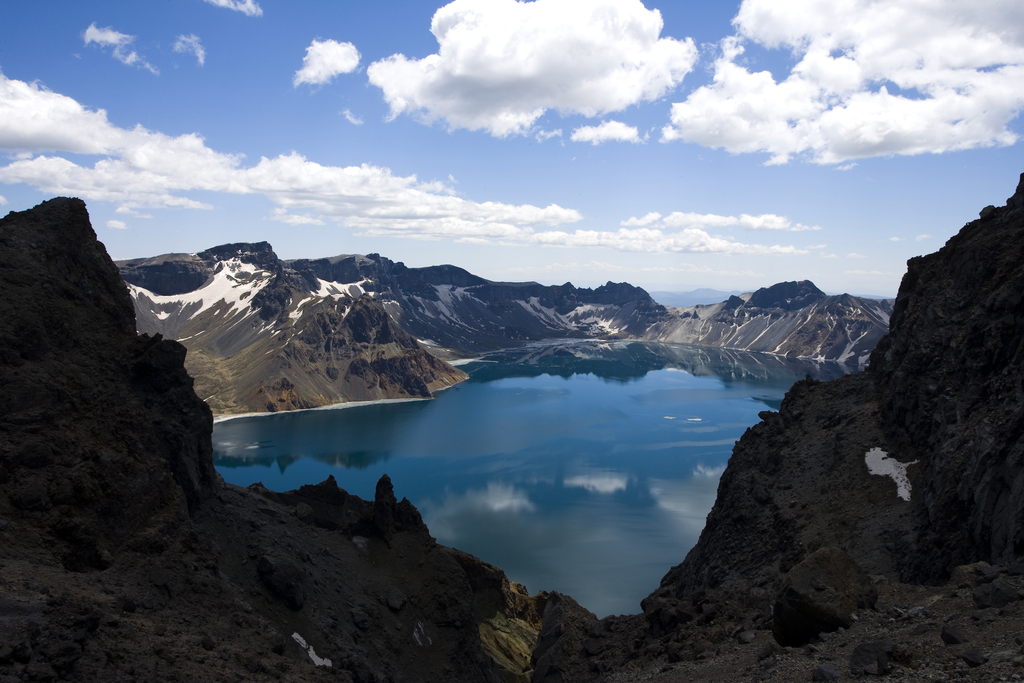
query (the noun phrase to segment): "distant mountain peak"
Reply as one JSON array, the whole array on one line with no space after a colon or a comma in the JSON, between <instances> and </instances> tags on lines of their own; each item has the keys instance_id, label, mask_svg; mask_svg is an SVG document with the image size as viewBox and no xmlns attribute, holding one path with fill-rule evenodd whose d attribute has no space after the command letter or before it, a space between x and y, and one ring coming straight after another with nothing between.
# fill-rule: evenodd
<instances>
[{"instance_id":1,"label":"distant mountain peak","mask_svg":"<svg viewBox=\"0 0 1024 683\"><path fill-rule=\"evenodd\" d=\"M769 287L759 289L753 293L747 303L748 307L770 309L774 308L788 311L792 311L807 307L824 299L827 295L808 280L777 283Z\"/></svg>"}]
</instances>

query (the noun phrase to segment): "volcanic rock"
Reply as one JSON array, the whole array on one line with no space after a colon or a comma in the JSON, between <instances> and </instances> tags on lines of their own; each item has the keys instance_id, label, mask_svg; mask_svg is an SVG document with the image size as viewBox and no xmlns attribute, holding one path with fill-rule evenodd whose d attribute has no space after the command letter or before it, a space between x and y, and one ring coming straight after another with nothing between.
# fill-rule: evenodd
<instances>
[{"instance_id":1,"label":"volcanic rock","mask_svg":"<svg viewBox=\"0 0 1024 683\"><path fill-rule=\"evenodd\" d=\"M774 607L773 633L780 645L791 646L802 645L822 632L831 632L840 627L849 627L853 622L851 615L859 608L873 608L877 600L877 591L864 571L841 548L825 547L811 554L788 572Z\"/></svg>"}]
</instances>

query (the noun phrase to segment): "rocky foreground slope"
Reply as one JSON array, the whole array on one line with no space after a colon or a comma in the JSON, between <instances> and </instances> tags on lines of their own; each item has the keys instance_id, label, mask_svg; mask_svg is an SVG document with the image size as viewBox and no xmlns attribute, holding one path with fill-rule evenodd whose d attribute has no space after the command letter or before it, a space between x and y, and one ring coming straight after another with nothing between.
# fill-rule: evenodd
<instances>
[{"instance_id":1,"label":"rocky foreground slope","mask_svg":"<svg viewBox=\"0 0 1024 683\"><path fill-rule=\"evenodd\" d=\"M186 349L177 342L136 334L132 303L117 270L93 232L81 200L55 199L0 220L0 518L0 680L150 681L323 680L350 681L523 681L547 595L528 596L499 570L465 554L436 544L409 501L397 501L386 476L379 482L374 502L351 497L331 480L288 493L273 493L256 484L246 490L222 483L211 461L212 411L196 395L183 365Z\"/></svg>"},{"instance_id":2,"label":"rocky foreground slope","mask_svg":"<svg viewBox=\"0 0 1024 683\"><path fill-rule=\"evenodd\" d=\"M1024 174L1005 208L988 207L937 253L911 260L897 297L888 335L876 346L868 371L824 383L809 379L794 384L778 412L765 411L736 444L699 542L642 604L644 615L598 619L568 599L549 602L535 655L535 681L836 680L851 675L895 673L907 680L1017 680L1024 676L1024 602L1024 383Z\"/></svg>"}]
</instances>

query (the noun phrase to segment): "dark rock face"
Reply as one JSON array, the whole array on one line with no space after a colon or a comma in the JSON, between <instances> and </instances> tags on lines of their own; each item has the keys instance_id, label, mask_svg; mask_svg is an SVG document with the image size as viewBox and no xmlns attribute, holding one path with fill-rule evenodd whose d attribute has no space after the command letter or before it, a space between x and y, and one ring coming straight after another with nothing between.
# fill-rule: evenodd
<instances>
[{"instance_id":1,"label":"dark rock face","mask_svg":"<svg viewBox=\"0 0 1024 683\"><path fill-rule=\"evenodd\" d=\"M128 292L91 228L83 202L59 198L0 221L0 428L0 680L253 680L434 681L497 682L513 663L485 651L472 575L486 565L468 555L458 560L437 544L408 500L397 501L389 479L383 477L373 503L348 495L332 479L288 493L273 493L256 484L246 490L224 484L213 469L211 455L212 412L196 396L184 367L185 349L176 342L136 334ZM515 625L536 606L528 595L489 591L490 620ZM537 630L524 629L521 648L532 649ZM509 585L501 571L491 567L492 584ZM252 244L251 259L268 251ZM521 660L513 675L525 675Z\"/></svg>"},{"instance_id":2,"label":"dark rock face","mask_svg":"<svg viewBox=\"0 0 1024 683\"><path fill-rule=\"evenodd\" d=\"M589 669L581 653L589 630L598 622L594 615L577 604L571 597L553 592L546 602L543 613L543 625L533 653L534 673L532 680L536 683L559 683L563 681L584 680L589 673Z\"/></svg>"},{"instance_id":3,"label":"dark rock face","mask_svg":"<svg viewBox=\"0 0 1024 683\"><path fill-rule=\"evenodd\" d=\"M211 463L211 411L192 391L192 380L183 369L184 348L175 342L136 335L130 299L102 244L96 241L82 201L56 198L28 212L10 214L0 221L0 290L0 362L5 390L0 398L0 457L10 480L7 498L15 508L41 513L43 525L58 540L65 565L74 569L105 566L108 556L140 530L140 521L164 510L171 524L210 495L216 476Z\"/></svg>"},{"instance_id":4,"label":"dark rock face","mask_svg":"<svg viewBox=\"0 0 1024 683\"><path fill-rule=\"evenodd\" d=\"M871 357L883 404L885 425L908 459L921 459L920 487L929 524L915 570L925 579L939 580L954 566L982 558L998 564L1024 554L1024 447L1021 430L1024 419L1024 388L1020 381L1024 352L1024 179L1005 206L968 225L935 254L911 259L896 302L890 333Z\"/></svg>"},{"instance_id":5,"label":"dark rock face","mask_svg":"<svg viewBox=\"0 0 1024 683\"><path fill-rule=\"evenodd\" d=\"M870 574L894 573L906 581L944 581L955 566L978 560L1005 562L1024 552L1022 520L1024 392L1019 381L1024 369L1024 209L1009 207L989 211L988 218L970 223L938 253L910 260L891 321L891 333L878 344L868 372L827 383L799 382L789 391L779 413L762 413L763 422L750 429L737 444L702 536L683 564L669 572L662 583L681 595L708 586L780 585L781 576L819 546L838 545ZM864 454L877 447L906 467L913 494L908 502L896 497L894 480L868 473Z\"/></svg>"}]
</instances>

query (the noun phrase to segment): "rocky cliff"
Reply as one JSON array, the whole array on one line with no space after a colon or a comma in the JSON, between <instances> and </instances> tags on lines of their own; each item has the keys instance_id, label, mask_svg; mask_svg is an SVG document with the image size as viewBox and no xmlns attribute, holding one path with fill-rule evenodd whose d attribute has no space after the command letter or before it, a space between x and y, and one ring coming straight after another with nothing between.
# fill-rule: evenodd
<instances>
[{"instance_id":1,"label":"rocky cliff","mask_svg":"<svg viewBox=\"0 0 1024 683\"><path fill-rule=\"evenodd\" d=\"M196 379L196 390L218 415L312 408L343 402L398 398L429 398L432 392L465 380L465 374L429 353L388 315L384 308L358 284L341 287L319 280L311 270L294 271L278 258L268 243L223 245L194 255L179 254L120 262L120 272L128 283L141 333L168 335L181 340L188 350L185 366Z\"/></svg>"},{"instance_id":2,"label":"rocky cliff","mask_svg":"<svg viewBox=\"0 0 1024 683\"><path fill-rule=\"evenodd\" d=\"M719 485L717 499L697 544L642 604L643 617L613 617L598 622L584 612L570 610L546 620L535 654L538 681L643 680L610 673L634 668L664 674L663 680L793 680L793 675L816 680L836 680L845 673L882 675L896 670L908 680L940 680L984 666L983 675L1006 675L1024 660L1010 634L1021 627L1024 565L1024 407L1024 174L1015 193L1002 208L988 207L935 254L910 260L895 304L888 333L873 353L868 371L829 382L806 380L794 384L778 412L765 411L737 443ZM795 659L778 646L805 647ZM550 642L544 631L565 633Z\"/></svg>"},{"instance_id":3,"label":"rocky cliff","mask_svg":"<svg viewBox=\"0 0 1024 683\"><path fill-rule=\"evenodd\" d=\"M55 199L0 220L0 458L0 680L151 681L191 680L486 681L525 680L547 595L528 596L498 569L435 543L410 502L398 501L385 475L372 502L349 495L332 480L279 494L255 484L246 490L223 483L211 464L211 410L196 396L184 367L185 349L180 343L136 333L129 293L91 228L83 202L73 199ZM390 328L369 324L361 329L369 335Z\"/></svg>"}]
</instances>

